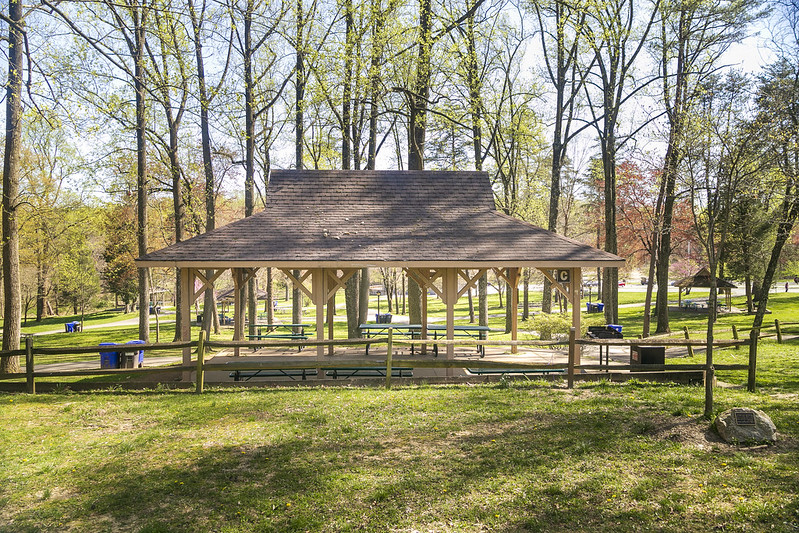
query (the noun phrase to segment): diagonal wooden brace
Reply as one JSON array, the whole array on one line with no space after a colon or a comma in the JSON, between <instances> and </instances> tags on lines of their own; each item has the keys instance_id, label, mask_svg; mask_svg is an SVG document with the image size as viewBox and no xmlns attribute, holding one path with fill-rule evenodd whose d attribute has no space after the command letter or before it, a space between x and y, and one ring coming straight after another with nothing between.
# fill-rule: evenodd
<instances>
[{"instance_id":1,"label":"diagonal wooden brace","mask_svg":"<svg viewBox=\"0 0 799 533\"><path fill-rule=\"evenodd\" d=\"M566 287L555 278L552 273L547 270L538 268L538 270L551 282L552 286L562 294L570 303L570 304L575 305L572 295L569 292Z\"/></svg>"},{"instance_id":2,"label":"diagonal wooden brace","mask_svg":"<svg viewBox=\"0 0 799 533\"><path fill-rule=\"evenodd\" d=\"M405 272L416 281L419 286L426 290L431 289L444 301L444 294L434 283L438 278L443 276L442 272L438 270L433 271L429 270L425 270L405 268Z\"/></svg>"},{"instance_id":3,"label":"diagonal wooden brace","mask_svg":"<svg viewBox=\"0 0 799 533\"><path fill-rule=\"evenodd\" d=\"M311 270L301 271L301 274L299 278L297 278L292 274L290 270L286 269L280 269L289 279L295 287L299 289L313 301L315 302L313 292L306 287L305 288L304 281L311 275L312 271Z\"/></svg>"},{"instance_id":4,"label":"diagonal wooden brace","mask_svg":"<svg viewBox=\"0 0 799 533\"><path fill-rule=\"evenodd\" d=\"M338 276L338 270L327 270L329 284L327 292L327 298L328 300L334 296L338 289L344 289L347 281L359 270L357 269L342 269L342 276Z\"/></svg>"},{"instance_id":5,"label":"diagonal wooden brace","mask_svg":"<svg viewBox=\"0 0 799 533\"><path fill-rule=\"evenodd\" d=\"M212 270L213 274L209 277L207 277L198 269L192 269L195 277L200 279L201 287L197 290L193 290L191 297L190 304L196 301L201 294L207 290L212 290L214 287L214 283L222 274L227 269L222 269Z\"/></svg>"},{"instance_id":6,"label":"diagonal wooden brace","mask_svg":"<svg viewBox=\"0 0 799 533\"><path fill-rule=\"evenodd\" d=\"M458 299L462 296L471 288L475 287L480 278L489 270L485 268L483 269L479 269L476 275L470 278L464 270L458 270L459 275L466 283L464 287L458 292Z\"/></svg>"}]
</instances>

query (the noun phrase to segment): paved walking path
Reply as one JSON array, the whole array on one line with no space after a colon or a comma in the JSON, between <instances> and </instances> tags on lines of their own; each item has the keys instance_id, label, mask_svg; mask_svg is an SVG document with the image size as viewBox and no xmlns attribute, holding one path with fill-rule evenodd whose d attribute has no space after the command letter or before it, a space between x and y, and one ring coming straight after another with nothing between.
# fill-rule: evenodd
<instances>
[{"instance_id":1,"label":"paved walking path","mask_svg":"<svg viewBox=\"0 0 799 533\"><path fill-rule=\"evenodd\" d=\"M125 326L138 325L138 317L134 318L112 322L99 324L86 325L84 330L89 330ZM65 333L63 326L61 327L63 328L34 333L31 335L35 336ZM158 322L162 325L176 322L174 318L170 319L160 318ZM150 321L151 326L155 324L154 317Z\"/></svg>"}]
</instances>

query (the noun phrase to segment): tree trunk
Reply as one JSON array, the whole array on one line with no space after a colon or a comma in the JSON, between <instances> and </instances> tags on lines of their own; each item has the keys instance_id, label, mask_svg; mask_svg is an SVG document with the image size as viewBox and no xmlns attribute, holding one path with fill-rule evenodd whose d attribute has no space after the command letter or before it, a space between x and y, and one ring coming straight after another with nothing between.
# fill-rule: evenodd
<instances>
[{"instance_id":1,"label":"tree trunk","mask_svg":"<svg viewBox=\"0 0 799 533\"><path fill-rule=\"evenodd\" d=\"M252 216L255 208L254 191L255 159L255 143L256 139L255 124L255 112L254 89L255 83L252 72L252 57L254 53L252 39L252 20L254 8L254 0L247 0L244 22L244 46L243 50L245 105L245 217ZM247 283L247 317L250 325L255 325L257 321L257 299L254 275Z\"/></svg>"},{"instance_id":2,"label":"tree trunk","mask_svg":"<svg viewBox=\"0 0 799 533\"><path fill-rule=\"evenodd\" d=\"M615 139L614 126L611 124L606 126L603 142L603 166L605 182L604 186L605 214L605 251L615 254L618 252L617 245L616 222L616 184L615 161ZM603 292L604 312L606 323L613 324L618 323L618 267L605 267L603 271Z\"/></svg>"},{"instance_id":3,"label":"tree trunk","mask_svg":"<svg viewBox=\"0 0 799 533\"><path fill-rule=\"evenodd\" d=\"M424 153L426 138L426 117L430 86L432 38L432 0L419 0L419 35L417 44L418 50L415 85L413 94L409 96L410 110L408 145L408 170L424 170ZM415 324L421 323L421 304L422 290L413 278L408 279L408 302L410 323Z\"/></svg>"},{"instance_id":4,"label":"tree trunk","mask_svg":"<svg viewBox=\"0 0 799 533\"><path fill-rule=\"evenodd\" d=\"M348 338L357 338L360 336L359 321L359 283L359 273L356 273L348 279L345 285L345 300L348 331Z\"/></svg>"},{"instance_id":5,"label":"tree trunk","mask_svg":"<svg viewBox=\"0 0 799 533\"><path fill-rule=\"evenodd\" d=\"M148 184L146 150L147 152L146 140L147 132L145 94L145 79L144 56L146 22L144 12L140 12L137 7L133 7L131 11L134 23L135 45L134 65L135 70L134 83L136 95L136 128L137 150L137 231L138 253L140 257L146 255L148 247L148 212L147 208L148 196ZM147 268L139 268L139 339L149 343L149 302L150 298L149 273Z\"/></svg>"},{"instance_id":6,"label":"tree trunk","mask_svg":"<svg viewBox=\"0 0 799 533\"><path fill-rule=\"evenodd\" d=\"M19 350L21 331L21 294L19 260L18 206L22 118L21 85L21 74L24 68L23 61L23 36L19 26L13 24L9 26L8 59L8 76L6 84L6 122L2 201L2 259L4 302L2 350ZM20 371L19 356L0 358L0 373L15 373ZM23 17L21 0L9 0L8 9L9 20L21 25Z\"/></svg>"},{"instance_id":7,"label":"tree trunk","mask_svg":"<svg viewBox=\"0 0 799 533\"><path fill-rule=\"evenodd\" d=\"M529 274L529 269L526 269L526 273L524 277L523 284L523 303L522 320L528 320L530 316L529 309Z\"/></svg>"},{"instance_id":8,"label":"tree trunk","mask_svg":"<svg viewBox=\"0 0 799 533\"><path fill-rule=\"evenodd\" d=\"M488 274L486 272L478 281L478 324L482 326L488 326L488 296L487 294L488 282L487 278Z\"/></svg>"},{"instance_id":9,"label":"tree trunk","mask_svg":"<svg viewBox=\"0 0 799 533\"><path fill-rule=\"evenodd\" d=\"M274 287L272 275L272 268L267 266L266 273L266 304L267 324L274 324L274 306L273 302L277 299L274 293Z\"/></svg>"},{"instance_id":10,"label":"tree trunk","mask_svg":"<svg viewBox=\"0 0 799 533\"><path fill-rule=\"evenodd\" d=\"M202 27L202 18L198 18L194 7L193 0L189 0L188 4L192 23L200 105L200 116L202 155L205 182L206 232L212 231L215 227L215 191L216 187L212 163L209 115L210 102L208 97L204 72L204 62L201 33ZM211 288L205 291L204 316L203 326L210 336L210 329L212 325L215 335L220 333L215 299Z\"/></svg>"},{"instance_id":11,"label":"tree trunk","mask_svg":"<svg viewBox=\"0 0 799 533\"><path fill-rule=\"evenodd\" d=\"M369 291L370 279L369 268L363 268L360 273L359 300L359 318L358 320L359 324L368 323ZM359 329L358 335L360 338L361 334Z\"/></svg>"}]
</instances>

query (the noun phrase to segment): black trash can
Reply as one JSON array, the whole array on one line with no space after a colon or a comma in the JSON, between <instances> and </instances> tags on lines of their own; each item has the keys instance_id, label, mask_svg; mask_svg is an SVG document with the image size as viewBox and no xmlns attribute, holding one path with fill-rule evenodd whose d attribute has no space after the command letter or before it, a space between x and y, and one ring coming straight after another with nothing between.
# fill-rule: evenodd
<instances>
[{"instance_id":1,"label":"black trash can","mask_svg":"<svg viewBox=\"0 0 799 533\"><path fill-rule=\"evenodd\" d=\"M633 346L631 352L631 359L630 364L635 365L665 365L665 346Z\"/></svg>"}]
</instances>

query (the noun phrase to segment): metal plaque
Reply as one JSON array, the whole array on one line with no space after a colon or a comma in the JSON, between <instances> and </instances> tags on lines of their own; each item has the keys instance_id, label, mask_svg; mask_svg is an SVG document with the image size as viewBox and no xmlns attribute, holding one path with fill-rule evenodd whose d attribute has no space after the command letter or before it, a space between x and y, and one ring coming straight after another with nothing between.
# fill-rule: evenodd
<instances>
[{"instance_id":1,"label":"metal plaque","mask_svg":"<svg viewBox=\"0 0 799 533\"><path fill-rule=\"evenodd\" d=\"M566 269L556 270L557 278L558 282L562 283L566 283L570 282L570 270Z\"/></svg>"},{"instance_id":2,"label":"metal plaque","mask_svg":"<svg viewBox=\"0 0 799 533\"><path fill-rule=\"evenodd\" d=\"M736 425L741 426L752 426L756 425L754 413L747 411L735 411L734 413Z\"/></svg>"}]
</instances>

